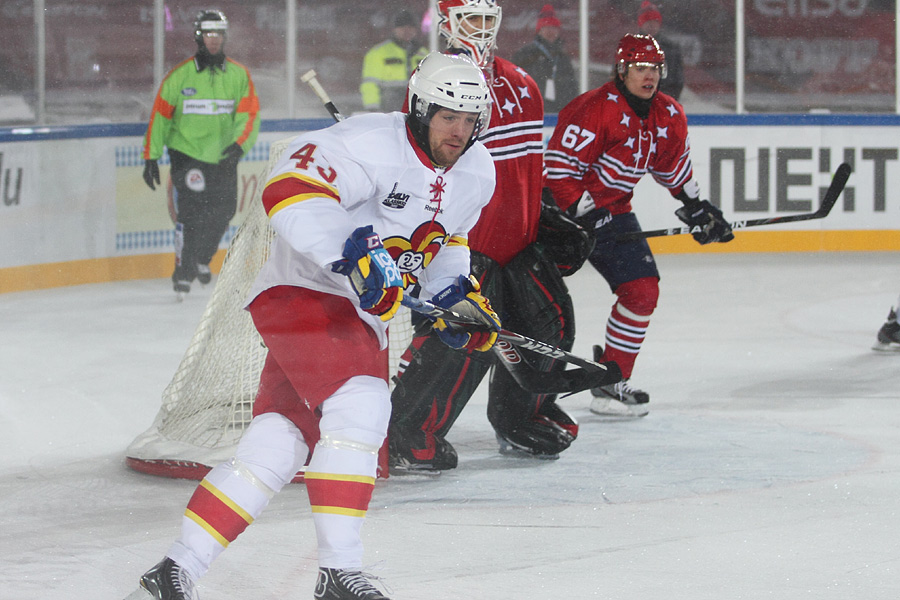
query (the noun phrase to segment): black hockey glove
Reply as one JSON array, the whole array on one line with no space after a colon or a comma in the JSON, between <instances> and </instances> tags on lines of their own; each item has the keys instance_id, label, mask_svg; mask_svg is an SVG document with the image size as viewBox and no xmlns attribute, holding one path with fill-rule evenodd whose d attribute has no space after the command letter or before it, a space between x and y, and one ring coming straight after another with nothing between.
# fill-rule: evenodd
<instances>
[{"instance_id":1,"label":"black hockey glove","mask_svg":"<svg viewBox=\"0 0 900 600\"><path fill-rule=\"evenodd\" d=\"M543 247L546 255L555 263L563 278L577 272L589 256L594 246L595 239L591 232L575 221L558 208L548 190L544 188L537 240Z\"/></svg>"},{"instance_id":2,"label":"black hockey glove","mask_svg":"<svg viewBox=\"0 0 900 600\"><path fill-rule=\"evenodd\" d=\"M730 224L726 221L720 209L705 200L693 199L685 202L684 206L675 211L676 216L684 223L690 227L693 238L701 245L717 242L723 243L731 241L734 237Z\"/></svg>"},{"instance_id":3,"label":"black hockey glove","mask_svg":"<svg viewBox=\"0 0 900 600\"><path fill-rule=\"evenodd\" d=\"M143 179L150 188L151 190L155 190L154 180L157 185L160 184L160 173L157 161L158 160L148 159L145 162L143 173Z\"/></svg>"},{"instance_id":4,"label":"black hockey glove","mask_svg":"<svg viewBox=\"0 0 900 600\"><path fill-rule=\"evenodd\" d=\"M236 142L225 148L223 152L223 158L220 162L220 164L225 163L236 165L240 160L244 153L242 147Z\"/></svg>"}]
</instances>

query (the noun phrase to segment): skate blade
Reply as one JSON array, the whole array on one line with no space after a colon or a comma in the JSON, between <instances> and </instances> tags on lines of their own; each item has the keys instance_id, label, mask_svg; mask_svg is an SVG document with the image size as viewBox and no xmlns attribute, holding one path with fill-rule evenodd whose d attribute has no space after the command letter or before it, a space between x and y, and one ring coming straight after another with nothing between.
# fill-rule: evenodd
<instances>
[{"instance_id":1,"label":"skate blade","mask_svg":"<svg viewBox=\"0 0 900 600\"><path fill-rule=\"evenodd\" d=\"M498 434L495 434L499 447L499 453L504 456L514 458L542 460L550 461L559 459L559 453L551 454L537 454L516 446Z\"/></svg>"},{"instance_id":2,"label":"skate blade","mask_svg":"<svg viewBox=\"0 0 900 600\"><path fill-rule=\"evenodd\" d=\"M439 470L410 466L412 467L402 466L390 466L389 471L391 476L407 477L420 476L428 478L434 478L439 477L443 472Z\"/></svg>"},{"instance_id":3,"label":"skate blade","mask_svg":"<svg viewBox=\"0 0 900 600\"><path fill-rule=\"evenodd\" d=\"M146 590L142 587L140 587L131 594L127 596L124 600L152 600L153 596Z\"/></svg>"},{"instance_id":4,"label":"skate blade","mask_svg":"<svg viewBox=\"0 0 900 600\"><path fill-rule=\"evenodd\" d=\"M176 302L180 303L184 301L185 297L185 293L181 292L176 292Z\"/></svg>"},{"instance_id":5,"label":"skate blade","mask_svg":"<svg viewBox=\"0 0 900 600\"><path fill-rule=\"evenodd\" d=\"M605 397L595 397L592 401L589 409L593 413L601 416L605 416L625 418L637 418L646 416L649 412L648 403L633 405L626 404L616 399Z\"/></svg>"},{"instance_id":6,"label":"skate blade","mask_svg":"<svg viewBox=\"0 0 900 600\"><path fill-rule=\"evenodd\" d=\"M559 460L560 454L535 454L512 446L504 445L499 446L499 453L506 457L524 459L547 461Z\"/></svg>"},{"instance_id":7,"label":"skate blade","mask_svg":"<svg viewBox=\"0 0 900 600\"><path fill-rule=\"evenodd\" d=\"M872 350L880 352L889 353L900 353L900 344L885 343L877 342L872 348Z\"/></svg>"}]
</instances>

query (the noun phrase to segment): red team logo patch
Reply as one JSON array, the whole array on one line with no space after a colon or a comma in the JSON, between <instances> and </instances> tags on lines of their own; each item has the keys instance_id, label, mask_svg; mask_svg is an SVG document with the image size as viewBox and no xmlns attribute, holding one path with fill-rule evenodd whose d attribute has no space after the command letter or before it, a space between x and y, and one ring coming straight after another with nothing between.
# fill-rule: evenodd
<instances>
[{"instance_id":1,"label":"red team logo patch","mask_svg":"<svg viewBox=\"0 0 900 600\"><path fill-rule=\"evenodd\" d=\"M418 280L418 275L431 261L438 252L449 240L449 236L441 224L437 222L428 222L418 226L409 240L398 236L391 237L383 240L384 247L395 261L401 272L405 286L414 285Z\"/></svg>"}]
</instances>

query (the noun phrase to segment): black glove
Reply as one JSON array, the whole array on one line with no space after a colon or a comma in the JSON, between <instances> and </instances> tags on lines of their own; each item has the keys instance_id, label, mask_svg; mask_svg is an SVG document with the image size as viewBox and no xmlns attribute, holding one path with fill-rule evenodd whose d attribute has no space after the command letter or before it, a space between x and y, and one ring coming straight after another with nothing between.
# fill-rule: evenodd
<instances>
[{"instance_id":1,"label":"black glove","mask_svg":"<svg viewBox=\"0 0 900 600\"><path fill-rule=\"evenodd\" d=\"M694 199L685 202L684 206L675 211L676 216L684 223L690 227L692 236L701 245L717 242L723 243L731 241L734 237L730 224L726 221L720 209L705 200Z\"/></svg>"},{"instance_id":2,"label":"black glove","mask_svg":"<svg viewBox=\"0 0 900 600\"><path fill-rule=\"evenodd\" d=\"M595 239L591 232L562 212L551 198L548 203L546 195L542 203L537 240L543 247L546 255L556 264L562 276L568 276L579 270L593 250Z\"/></svg>"},{"instance_id":3,"label":"black glove","mask_svg":"<svg viewBox=\"0 0 900 600\"><path fill-rule=\"evenodd\" d=\"M160 184L160 174L157 160L150 159L146 159L143 172L143 178L145 182L150 188L151 190L155 190L154 180L156 184Z\"/></svg>"},{"instance_id":4,"label":"black glove","mask_svg":"<svg viewBox=\"0 0 900 600\"><path fill-rule=\"evenodd\" d=\"M223 152L223 159L219 162L226 163L236 164L240 160L244 153L242 148L236 141L226 148Z\"/></svg>"}]
</instances>

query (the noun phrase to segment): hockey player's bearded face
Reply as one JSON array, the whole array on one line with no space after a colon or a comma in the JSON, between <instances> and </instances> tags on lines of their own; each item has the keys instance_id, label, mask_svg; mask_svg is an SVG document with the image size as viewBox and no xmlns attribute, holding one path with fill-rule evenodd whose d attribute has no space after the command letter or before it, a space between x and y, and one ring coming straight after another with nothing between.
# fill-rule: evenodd
<instances>
[{"instance_id":1,"label":"hockey player's bearded face","mask_svg":"<svg viewBox=\"0 0 900 600\"><path fill-rule=\"evenodd\" d=\"M659 65L654 65L643 63L637 63L628 65L623 81L626 88L629 92L641 99L647 100L653 97L657 90L661 75Z\"/></svg>"},{"instance_id":2,"label":"hockey player's bearded face","mask_svg":"<svg viewBox=\"0 0 900 600\"><path fill-rule=\"evenodd\" d=\"M429 144L432 158L438 166L449 167L454 164L465 150L473 134L479 116L478 113L456 111L451 109L441 108L435 114L429 122Z\"/></svg>"}]
</instances>

